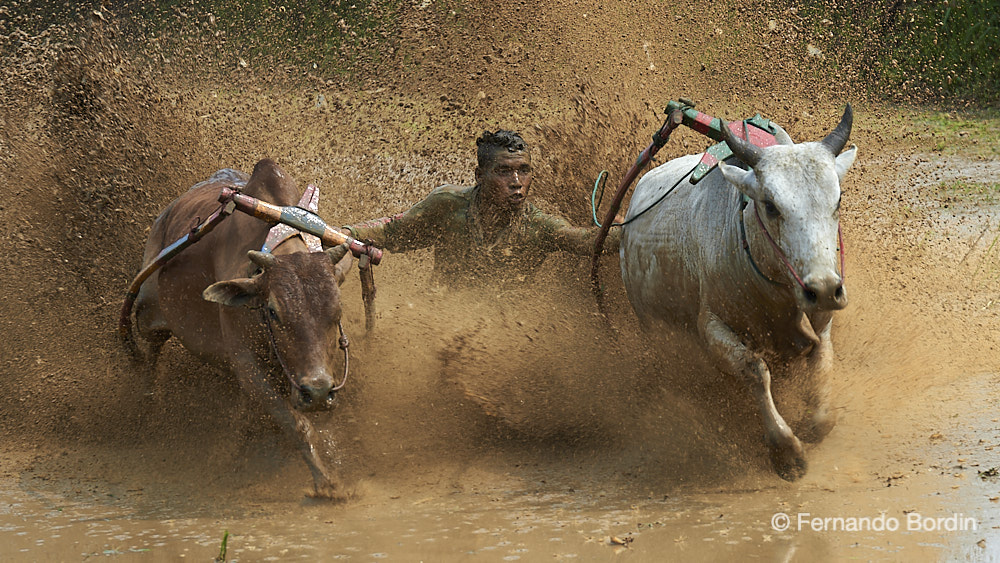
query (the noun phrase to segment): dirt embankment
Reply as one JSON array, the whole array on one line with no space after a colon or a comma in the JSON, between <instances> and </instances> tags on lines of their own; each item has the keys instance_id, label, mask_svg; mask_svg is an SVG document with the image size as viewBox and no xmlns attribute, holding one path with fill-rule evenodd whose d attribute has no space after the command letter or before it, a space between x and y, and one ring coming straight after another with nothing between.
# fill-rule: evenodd
<instances>
[{"instance_id":1,"label":"dirt embankment","mask_svg":"<svg viewBox=\"0 0 1000 563\"><path fill-rule=\"evenodd\" d=\"M698 100L703 111L731 119L760 112L781 123L796 140L817 139L835 124L846 101L854 103L858 115L851 141L861 146L859 163L845 182L844 215L852 305L837 321L840 405L851 413L904 406L910 391L997 364L989 335L997 323L980 292L995 290L996 278L972 277L986 244L926 236L934 227L908 182L923 172L897 160L929 150L901 124L897 112L861 96L861 70L804 53L798 16L773 7L764 19L755 3L724 5L689 2L650 9L647 3L554 2L544 4L407 6L397 47L378 67L357 70L358 82L314 78L248 61L214 60L195 70L184 56L151 58L156 49L125 50L112 15L77 27L73 43L26 37L13 63L3 65L0 93L0 243L6 250L0 269L2 341L0 348L0 432L9 451L68 451L67 472L172 475L226 473L235 466L278 473L269 462L246 453L268 449L271 441L233 383L206 371L178 348L168 349L154 403L143 402L113 335L122 293L138 267L145 230L165 203L221 166L250 170L258 158L273 157L303 185L313 181L322 188L321 214L334 223L368 219L404 209L441 182L471 183L475 137L485 129L517 128L532 145L537 172L532 196L539 205L583 225L590 221L589 188L602 167L611 170L613 185L659 124L666 101L683 95ZM558 255L524 293L481 298L428 290L429 254L390 256L380 273L380 334L361 345L354 392L328 420L330 440L340 445L343 466L358 474L383 468L403 475L413 460L437 451L458 458L528 439L572 441L581 451L632 452L606 471L670 464L678 483L707 474L711 480L766 465L747 399L733 382L684 383L710 372L687 347L658 352L637 331L615 276L616 258L605 263L617 331L609 334L596 317L586 284L587 260ZM679 130L659 160L704 149L704 138ZM113 467L82 445L138 448L143 454ZM973 249L962 263L938 259L950 243ZM360 335L360 304L347 303L351 330ZM281 470L304 473L293 453ZM250 470L242 485L261 486ZM639 438L656 446L628 448ZM357 296L356 279L345 290Z\"/></svg>"}]
</instances>

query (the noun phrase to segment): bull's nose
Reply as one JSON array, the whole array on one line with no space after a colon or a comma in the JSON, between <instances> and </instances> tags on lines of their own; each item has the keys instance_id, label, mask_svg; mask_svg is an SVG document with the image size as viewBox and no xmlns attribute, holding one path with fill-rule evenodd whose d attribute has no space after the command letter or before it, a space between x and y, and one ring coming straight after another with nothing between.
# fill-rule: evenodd
<instances>
[{"instance_id":1,"label":"bull's nose","mask_svg":"<svg viewBox=\"0 0 1000 563\"><path fill-rule=\"evenodd\" d=\"M333 383L330 377L324 376L305 377L300 381L299 386L303 406L308 407L318 407L324 405L330 397Z\"/></svg>"},{"instance_id":2,"label":"bull's nose","mask_svg":"<svg viewBox=\"0 0 1000 563\"><path fill-rule=\"evenodd\" d=\"M804 302L808 307L819 310L838 310L847 307L847 295L840 276L810 277L803 279L802 295Z\"/></svg>"}]
</instances>

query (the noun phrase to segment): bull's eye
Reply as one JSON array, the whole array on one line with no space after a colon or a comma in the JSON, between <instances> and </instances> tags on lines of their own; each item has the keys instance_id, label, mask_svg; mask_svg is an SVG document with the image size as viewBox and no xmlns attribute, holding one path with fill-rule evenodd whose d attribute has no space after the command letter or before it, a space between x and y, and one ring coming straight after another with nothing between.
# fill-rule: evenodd
<instances>
[{"instance_id":1,"label":"bull's eye","mask_svg":"<svg viewBox=\"0 0 1000 563\"><path fill-rule=\"evenodd\" d=\"M776 206L772 201L768 200L763 201L766 213L768 217L773 219L780 216L780 212Z\"/></svg>"},{"instance_id":2,"label":"bull's eye","mask_svg":"<svg viewBox=\"0 0 1000 563\"><path fill-rule=\"evenodd\" d=\"M269 306L265 309L267 309L267 314L269 318L273 321L277 322L279 320L277 312L275 308L271 306Z\"/></svg>"}]
</instances>

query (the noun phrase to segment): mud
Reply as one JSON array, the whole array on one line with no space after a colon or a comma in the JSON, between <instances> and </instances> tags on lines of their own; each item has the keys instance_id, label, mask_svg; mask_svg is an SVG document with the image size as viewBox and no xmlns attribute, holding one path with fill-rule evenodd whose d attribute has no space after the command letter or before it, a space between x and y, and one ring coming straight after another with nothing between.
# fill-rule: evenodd
<instances>
[{"instance_id":1,"label":"mud","mask_svg":"<svg viewBox=\"0 0 1000 563\"><path fill-rule=\"evenodd\" d=\"M686 3L651 12L639 3L554 2L540 8L410 5L391 55L344 75L318 78L250 57L245 67L209 48L161 54L167 40L130 44L111 11L77 26L27 34L0 25L15 50L0 69L0 246L0 328L0 559L11 560L216 558L227 530L227 560L716 560L734 556L784 560L1000 560L1000 425L996 301L1000 270L995 203L940 189L953 178L996 184L998 156L957 137L946 153L911 111L866 98L850 68L835 77L796 45L796 18L772 5L775 32L744 8ZM431 283L431 253L389 254L377 270L379 328L365 336L359 283L355 274L344 284L346 325L354 353L352 378L334 411L312 417L327 443L325 454L349 484L353 498L337 505L308 499L309 470L264 414L244 400L235 383L201 365L174 343L166 347L152 398L143 397L114 334L122 294L138 268L145 231L164 204L220 167L250 169L260 157L274 157L299 183L320 185L320 214L335 225L400 212L442 182L472 183L475 137L485 129L515 128L531 143L537 172L531 196L540 207L586 225L592 180L606 167L614 184L659 125L666 100L684 95L699 100L699 110L729 118L760 112L783 124L795 140L816 139L835 124L846 101L854 103L858 163L845 180L843 210L850 306L835 319L835 401L841 422L823 443L808 448L809 473L798 483L782 482L770 469L750 397L739 382L717 377L693 341L681 334L642 334L615 275L617 258L604 258L610 326L596 314L585 258L553 254L542 273L518 286L457 292ZM897 519L899 530L795 527L810 518ZM696 133L678 130L658 161L705 148ZM906 529L911 515L957 520L953 529ZM799 399L791 382L776 383L778 406L794 411ZM777 512L793 517L790 531L771 526Z\"/></svg>"}]
</instances>

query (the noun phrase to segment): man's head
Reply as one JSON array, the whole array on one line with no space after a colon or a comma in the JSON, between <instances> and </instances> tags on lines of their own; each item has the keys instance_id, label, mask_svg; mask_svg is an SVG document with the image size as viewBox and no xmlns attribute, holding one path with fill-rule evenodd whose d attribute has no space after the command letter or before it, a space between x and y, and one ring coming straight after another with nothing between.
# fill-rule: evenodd
<instances>
[{"instance_id":1,"label":"man's head","mask_svg":"<svg viewBox=\"0 0 1000 563\"><path fill-rule=\"evenodd\" d=\"M481 191L483 210L498 213L505 213L519 210L525 203L532 176L530 156L527 145L520 135L511 131L501 130L494 133L486 131L477 141L477 158L476 179Z\"/></svg>"}]
</instances>

